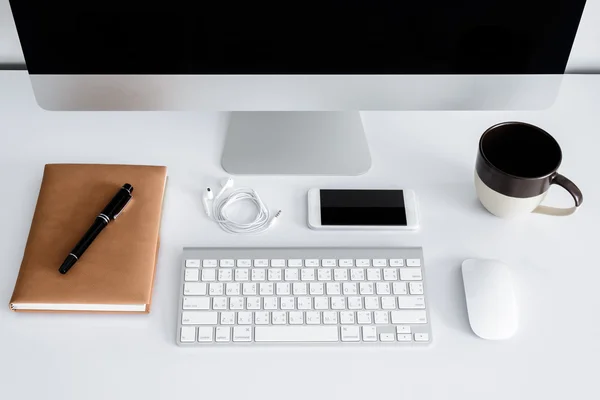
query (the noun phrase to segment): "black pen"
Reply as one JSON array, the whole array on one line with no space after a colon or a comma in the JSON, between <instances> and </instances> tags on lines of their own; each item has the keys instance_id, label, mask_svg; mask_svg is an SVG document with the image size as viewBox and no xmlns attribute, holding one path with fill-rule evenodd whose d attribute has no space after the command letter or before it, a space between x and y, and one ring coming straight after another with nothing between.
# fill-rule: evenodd
<instances>
[{"instance_id":1,"label":"black pen","mask_svg":"<svg viewBox=\"0 0 600 400\"><path fill-rule=\"evenodd\" d=\"M66 274L75 264L100 233L110 222L118 217L132 197L133 186L126 183L123 186L103 210L96 218L92 225L73 249L59 268L60 274Z\"/></svg>"}]
</instances>

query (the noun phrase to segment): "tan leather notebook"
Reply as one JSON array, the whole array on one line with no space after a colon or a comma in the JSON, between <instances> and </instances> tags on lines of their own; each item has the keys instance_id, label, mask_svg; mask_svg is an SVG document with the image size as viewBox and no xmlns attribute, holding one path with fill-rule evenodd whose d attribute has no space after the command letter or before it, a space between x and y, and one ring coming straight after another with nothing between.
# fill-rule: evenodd
<instances>
[{"instance_id":1,"label":"tan leather notebook","mask_svg":"<svg viewBox=\"0 0 600 400\"><path fill-rule=\"evenodd\" d=\"M48 164L45 168L38 200L18 277L9 307L15 311L64 311L149 312L159 244L159 233L166 180L166 167L156 166L69 164ZM133 197L122 213L104 229L67 274L59 274L58 268L98 215L125 182L134 186Z\"/></svg>"}]
</instances>

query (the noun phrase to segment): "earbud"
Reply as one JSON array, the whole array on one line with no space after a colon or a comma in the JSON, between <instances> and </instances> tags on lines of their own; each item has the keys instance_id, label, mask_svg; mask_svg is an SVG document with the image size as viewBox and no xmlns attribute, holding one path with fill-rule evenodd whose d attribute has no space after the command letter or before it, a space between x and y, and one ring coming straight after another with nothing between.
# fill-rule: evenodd
<instances>
[{"instance_id":1,"label":"earbud","mask_svg":"<svg viewBox=\"0 0 600 400\"><path fill-rule=\"evenodd\" d=\"M205 212L209 218L211 215L209 200L210 202L213 200L214 196L212 191L210 187L207 187L203 197L203 202L205 210Z\"/></svg>"},{"instance_id":2,"label":"earbud","mask_svg":"<svg viewBox=\"0 0 600 400\"><path fill-rule=\"evenodd\" d=\"M233 179L231 177L226 180L223 181L221 190L219 192L216 197L217 199L228 189L232 187L233 187L234 183Z\"/></svg>"}]
</instances>

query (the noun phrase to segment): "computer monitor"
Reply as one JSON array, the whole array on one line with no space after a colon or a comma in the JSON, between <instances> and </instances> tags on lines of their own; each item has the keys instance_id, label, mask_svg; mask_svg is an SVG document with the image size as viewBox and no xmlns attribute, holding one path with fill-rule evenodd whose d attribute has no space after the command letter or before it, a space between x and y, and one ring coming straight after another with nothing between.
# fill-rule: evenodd
<instances>
[{"instance_id":1,"label":"computer monitor","mask_svg":"<svg viewBox=\"0 0 600 400\"><path fill-rule=\"evenodd\" d=\"M235 174L361 174L372 164L358 110L437 110L532 109L548 107L556 97L586 0L465 0L461 1L345 0L176 2L134 4L72 3L63 1L39 2L11 0L10 3L37 101L47 110L205 110L232 111L222 161L224 169Z\"/></svg>"}]
</instances>

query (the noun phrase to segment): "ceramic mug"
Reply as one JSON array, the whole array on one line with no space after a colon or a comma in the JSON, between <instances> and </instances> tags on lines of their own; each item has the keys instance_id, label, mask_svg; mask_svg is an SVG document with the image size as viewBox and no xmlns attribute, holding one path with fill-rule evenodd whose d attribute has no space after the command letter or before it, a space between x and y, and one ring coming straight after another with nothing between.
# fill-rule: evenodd
<instances>
[{"instance_id":1,"label":"ceramic mug","mask_svg":"<svg viewBox=\"0 0 600 400\"><path fill-rule=\"evenodd\" d=\"M498 217L509 218L534 212L543 214L564 216L573 214L582 203L583 199L582 193L574 183L557 172L562 160L562 151L556 140L549 134L540 128L523 122L504 122L491 127L484 132L480 140L475 172L475 185L478 198L487 210ZM574 200L574 208L558 208L540 205L552 184L559 185L569 192Z\"/></svg>"}]
</instances>

